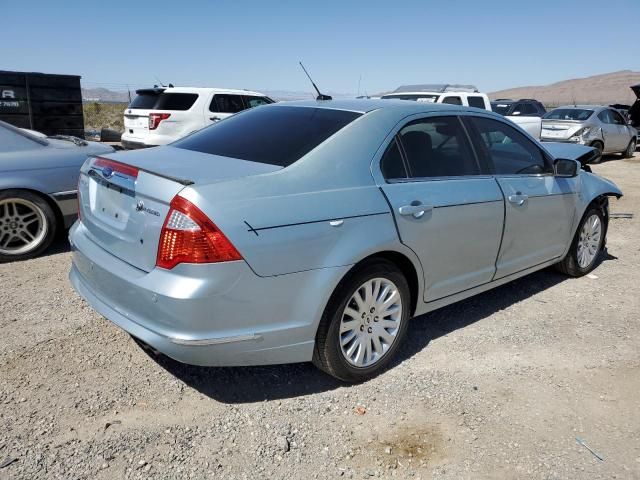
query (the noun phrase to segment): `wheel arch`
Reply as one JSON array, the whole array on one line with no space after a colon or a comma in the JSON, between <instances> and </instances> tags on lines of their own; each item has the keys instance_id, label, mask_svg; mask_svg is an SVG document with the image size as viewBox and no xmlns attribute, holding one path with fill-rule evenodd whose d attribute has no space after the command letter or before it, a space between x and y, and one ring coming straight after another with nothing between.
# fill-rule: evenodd
<instances>
[{"instance_id":1,"label":"wheel arch","mask_svg":"<svg viewBox=\"0 0 640 480\"><path fill-rule=\"evenodd\" d=\"M383 259L389 261L398 267L405 277L409 286L411 301L411 317L415 314L418 300L420 298L420 287L421 289L420 277L418 274L418 268L410 258L404 254L397 251L389 250L383 250L378 252L368 255L353 265L351 269L346 273L345 278L364 264L377 259Z\"/></svg>"}]
</instances>

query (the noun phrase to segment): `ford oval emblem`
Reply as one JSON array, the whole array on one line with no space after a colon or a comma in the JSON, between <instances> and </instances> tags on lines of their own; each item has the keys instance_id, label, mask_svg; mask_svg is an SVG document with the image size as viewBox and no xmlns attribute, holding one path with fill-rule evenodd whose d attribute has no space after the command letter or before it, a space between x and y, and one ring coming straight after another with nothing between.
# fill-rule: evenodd
<instances>
[{"instance_id":1,"label":"ford oval emblem","mask_svg":"<svg viewBox=\"0 0 640 480\"><path fill-rule=\"evenodd\" d=\"M107 178L111 178L113 175L113 169L109 167L106 167L102 169L102 173L103 177Z\"/></svg>"}]
</instances>

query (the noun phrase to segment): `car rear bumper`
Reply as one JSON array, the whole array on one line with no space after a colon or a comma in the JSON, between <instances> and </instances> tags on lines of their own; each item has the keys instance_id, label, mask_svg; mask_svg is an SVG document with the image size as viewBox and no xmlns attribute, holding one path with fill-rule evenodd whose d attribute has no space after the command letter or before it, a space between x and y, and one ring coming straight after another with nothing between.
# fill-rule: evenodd
<instances>
[{"instance_id":1,"label":"car rear bumper","mask_svg":"<svg viewBox=\"0 0 640 480\"><path fill-rule=\"evenodd\" d=\"M178 265L173 270L155 269L150 272L144 272L118 259L85 236L83 224L76 222L69 235L73 253L70 281L77 292L98 312L127 332L168 356L183 363L211 366L255 365L311 361L317 324L331 292L348 267L317 270L273 277L259 277L242 261L205 265Z\"/></svg>"}]
</instances>

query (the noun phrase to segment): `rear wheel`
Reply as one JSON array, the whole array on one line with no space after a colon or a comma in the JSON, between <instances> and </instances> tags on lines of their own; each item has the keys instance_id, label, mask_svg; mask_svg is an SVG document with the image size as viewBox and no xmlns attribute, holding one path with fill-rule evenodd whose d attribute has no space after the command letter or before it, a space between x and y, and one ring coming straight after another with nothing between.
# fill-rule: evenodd
<instances>
[{"instance_id":1,"label":"rear wheel","mask_svg":"<svg viewBox=\"0 0 640 480\"><path fill-rule=\"evenodd\" d=\"M625 152L623 152L623 158L629 158L633 157L636 149L637 143L636 144L637 141L634 137L630 142Z\"/></svg>"},{"instance_id":2,"label":"rear wheel","mask_svg":"<svg viewBox=\"0 0 640 480\"><path fill-rule=\"evenodd\" d=\"M389 363L399 347L406 332L411 306L409 286L401 271L391 262L382 259L369 262L348 275L337 287L326 308L318 329L313 361L315 365L327 373L339 379L350 382L363 381L380 373Z\"/></svg>"},{"instance_id":3,"label":"rear wheel","mask_svg":"<svg viewBox=\"0 0 640 480\"><path fill-rule=\"evenodd\" d=\"M557 265L559 270L568 275L575 277L583 276L593 270L597 264L603 252L607 227L605 217L601 209L596 207L590 207L583 217L569 251L564 259Z\"/></svg>"},{"instance_id":4,"label":"rear wheel","mask_svg":"<svg viewBox=\"0 0 640 480\"><path fill-rule=\"evenodd\" d=\"M603 153L604 147L604 146L603 142L599 141L593 141L590 146L594 148L598 151L599 155L597 159L589 163L591 163L596 164L601 162L602 158L601 157Z\"/></svg>"},{"instance_id":5,"label":"rear wheel","mask_svg":"<svg viewBox=\"0 0 640 480\"><path fill-rule=\"evenodd\" d=\"M19 190L5 190L0 193L0 263L15 260L22 260L34 257L43 252L51 243L55 236L57 227L55 214L49 204L41 197L31 192Z\"/></svg>"}]
</instances>

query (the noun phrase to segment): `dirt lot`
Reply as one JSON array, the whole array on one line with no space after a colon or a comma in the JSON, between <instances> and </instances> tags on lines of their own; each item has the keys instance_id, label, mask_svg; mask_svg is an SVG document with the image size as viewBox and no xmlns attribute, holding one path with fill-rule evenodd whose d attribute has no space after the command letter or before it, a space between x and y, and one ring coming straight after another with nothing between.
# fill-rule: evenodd
<instances>
[{"instance_id":1,"label":"dirt lot","mask_svg":"<svg viewBox=\"0 0 640 480\"><path fill-rule=\"evenodd\" d=\"M0 478L223 478L227 479L372 477L469 479L492 478L640 479L640 243L640 154L632 160L611 159L593 169L617 182L627 195L612 205L612 212L632 212L636 218L611 220L606 259L594 272L596 278L568 279L550 269L412 321L407 345L394 368L374 380L353 387L337 383L308 364L254 368L197 368L149 358L127 335L95 313L74 294L66 279L71 257L63 240L48 256L31 261L0 266ZM580 436L604 461L576 442Z\"/></svg>"}]
</instances>

